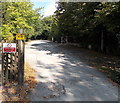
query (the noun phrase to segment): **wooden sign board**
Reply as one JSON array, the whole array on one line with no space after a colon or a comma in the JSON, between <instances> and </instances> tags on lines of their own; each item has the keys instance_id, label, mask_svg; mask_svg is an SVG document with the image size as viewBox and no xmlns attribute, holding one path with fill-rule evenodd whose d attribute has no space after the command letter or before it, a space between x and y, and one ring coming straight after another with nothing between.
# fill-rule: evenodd
<instances>
[{"instance_id":1,"label":"wooden sign board","mask_svg":"<svg viewBox=\"0 0 120 103\"><path fill-rule=\"evenodd\" d=\"M16 40L24 40L25 39L25 35L23 34L17 34L16 36Z\"/></svg>"},{"instance_id":2,"label":"wooden sign board","mask_svg":"<svg viewBox=\"0 0 120 103\"><path fill-rule=\"evenodd\" d=\"M16 43L3 43L3 50L2 48L3 52L4 53L15 53L16 51Z\"/></svg>"}]
</instances>

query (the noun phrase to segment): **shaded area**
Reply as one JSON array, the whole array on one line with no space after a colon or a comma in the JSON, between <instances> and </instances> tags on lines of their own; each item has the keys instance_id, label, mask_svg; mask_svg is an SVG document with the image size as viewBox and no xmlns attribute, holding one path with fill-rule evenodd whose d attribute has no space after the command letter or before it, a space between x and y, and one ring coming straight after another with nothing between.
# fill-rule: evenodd
<instances>
[{"instance_id":1,"label":"shaded area","mask_svg":"<svg viewBox=\"0 0 120 103\"><path fill-rule=\"evenodd\" d=\"M115 82L119 84L120 84L120 59L117 57L103 54L95 52L95 51L88 50L76 47L72 45L60 45L59 43L59 47L63 48L71 53L68 54L74 54L74 56L79 57L81 61L85 62L90 66L94 67L103 72L107 74L106 75L110 78ZM32 46L36 47L39 51L40 50L50 51L48 54L60 53L58 52L59 50L61 54L63 52L58 49L56 51L52 51L50 50L53 48L49 48L49 47L50 42L47 42L49 43L42 45L44 44L33 44ZM46 48L47 46L48 48Z\"/></svg>"},{"instance_id":2,"label":"shaded area","mask_svg":"<svg viewBox=\"0 0 120 103\"><path fill-rule=\"evenodd\" d=\"M109 55L107 55L93 51L80 48L76 47L72 45L73 46L68 45L64 45L64 49L65 48L70 51L80 51L80 53L77 53L77 57L78 55L84 63L85 62L90 66L94 67L107 75L107 77L111 78L113 81L119 84L120 84L120 58L118 57L113 56Z\"/></svg>"},{"instance_id":3,"label":"shaded area","mask_svg":"<svg viewBox=\"0 0 120 103\"><path fill-rule=\"evenodd\" d=\"M101 73L97 71L93 68L89 66L82 62L85 60L79 57L81 56L85 58L86 57L82 54L84 53L77 50L68 50L71 48L66 48L66 47L60 44L53 43L48 41L36 41L32 42L27 47L27 51L26 56L27 54L27 59L30 63L31 59L30 61L31 56L33 61L34 58L35 60L35 64L33 65L32 63L34 62L31 62L31 66L37 71L37 75L36 79L37 79L39 83L37 84L40 86L36 86L36 87L33 91L30 96L33 101L51 100L56 101L56 100L61 101L65 101L69 100L74 101L117 101L118 97L118 89L108 82L108 79ZM42 93L39 88L41 87L43 91L46 89L48 89L50 85L48 84L51 82L57 84L63 85L65 88L66 93L63 95L59 97L50 97L49 95L47 96L51 98L43 98L45 97L41 95ZM28 55L31 54L30 53L35 55L33 56ZM43 87L42 88L42 83L45 86Z\"/></svg>"}]
</instances>

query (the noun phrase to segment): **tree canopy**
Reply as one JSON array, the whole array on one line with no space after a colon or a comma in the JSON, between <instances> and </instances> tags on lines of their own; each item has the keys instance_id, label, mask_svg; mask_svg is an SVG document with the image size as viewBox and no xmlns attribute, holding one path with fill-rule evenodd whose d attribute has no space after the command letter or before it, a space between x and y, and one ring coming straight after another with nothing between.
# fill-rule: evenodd
<instances>
[{"instance_id":1,"label":"tree canopy","mask_svg":"<svg viewBox=\"0 0 120 103\"><path fill-rule=\"evenodd\" d=\"M28 1L29 2L2 2L2 17L3 21L2 26L2 38L5 39L9 40L13 40L15 36L14 35L18 33L18 29L22 28L25 32L27 40L28 39L32 37L40 39L41 38L46 39L50 38L54 38L54 42L55 41L61 42L61 37L69 42L74 43L78 43L82 46L80 47L88 48L90 45L93 50L100 51L107 53L113 53L120 50L120 45L120 2L111 2L113 3L107 2L58 2L57 10L55 11L54 15L46 17L41 16L41 10L42 8L33 9L33 5L32 3Z\"/></svg>"},{"instance_id":2,"label":"tree canopy","mask_svg":"<svg viewBox=\"0 0 120 103\"><path fill-rule=\"evenodd\" d=\"M40 22L41 16L39 12L39 10L42 8L36 9L38 10L33 10L33 4L30 2L2 2L2 35L3 39L9 40L13 40L14 39L14 35L18 33L18 31L20 28L24 29L26 36L29 37L29 36L37 34L37 33L41 31L37 28L39 27L40 29Z\"/></svg>"},{"instance_id":3,"label":"tree canopy","mask_svg":"<svg viewBox=\"0 0 120 103\"><path fill-rule=\"evenodd\" d=\"M51 31L53 31L51 35L57 40L60 40L60 37L63 36L64 38L68 37L68 41L73 42L79 43L82 47L88 48L89 45L91 45L93 50L101 51L101 48L103 48L103 50L102 52L112 53L117 51L118 49L119 42L118 39L120 32L120 2L115 2L111 3L105 2L76 2L78 3L72 2L58 2L58 6L56 12L55 10L54 18L53 30ZM103 46L103 47L101 46L102 44Z\"/></svg>"}]
</instances>

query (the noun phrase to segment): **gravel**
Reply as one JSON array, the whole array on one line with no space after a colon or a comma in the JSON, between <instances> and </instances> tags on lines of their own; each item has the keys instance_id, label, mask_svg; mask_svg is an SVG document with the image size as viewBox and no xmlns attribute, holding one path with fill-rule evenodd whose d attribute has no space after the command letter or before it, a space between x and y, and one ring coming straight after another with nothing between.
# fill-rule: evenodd
<instances>
[{"instance_id":1,"label":"gravel","mask_svg":"<svg viewBox=\"0 0 120 103\"><path fill-rule=\"evenodd\" d=\"M89 66L84 62L82 62L82 58L78 57L80 56L74 56L79 54L80 52L82 55L82 51L75 51L73 50L72 52L68 50L60 44L50 42L50 41L43 40L39 40L37 41L32 41L27 43L26 48L26 52L25 56L26 62L28 62L32 68L36 70L36 79L38 82L37 86L33 89L29 95L31 99L31 101L117 101L118 99L118 88L114 86L109 82L107 77L105 75L98 71L94 68Z\"/></svg>"}]
</instances>

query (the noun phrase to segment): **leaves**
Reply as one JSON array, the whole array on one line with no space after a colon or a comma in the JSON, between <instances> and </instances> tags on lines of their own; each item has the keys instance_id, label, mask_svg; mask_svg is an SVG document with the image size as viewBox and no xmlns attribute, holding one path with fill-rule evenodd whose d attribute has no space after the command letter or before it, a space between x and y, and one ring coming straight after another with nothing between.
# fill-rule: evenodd
<instances>
[{"instance_id":1,"label":"leaves","mask_svg":"<svg viewBox=\"0 0 120 103\"><path fill-rule=\"evenodd\" d=\"M52 27L52 31L51 36L53 36L59 42L62 36L65 39L67 36L69 40L67 41L71 42L78 43L82 46L80 47L88 48L89 45L91 45L93 50L100 51L101 51L101 45L102 40L101 36L103 33L103 52L106 53L118 55L119 49L119 44L120 40L117 39L117 34L119 34L120 30L120 7L120 2L106 3L108 2L103 3L97 2L86 2L88 3L80 2L75 3L73 2L59 2L58 5L57 10L55 11L53 23Z\"/></svg>"},{"instance_id":2,"label":"leaves","mask_svg":"<svg viewBox=\"0 0 120 103\"><path fill-rule=\"evenodd\" d=\"M41 17L40 13L38 14L39 13L35 10L33 10L32 6L33 6L31 2L2 2L3 8L2 13L3 17L3 21L2 30L3 34L2 35L3 39L9 40L13 40L14 36L13 38L13 34L17 34L19 29L21 28L24 29L26 36L29 36L26 34L33 35L34 35L36 31L37 32L39 31L35 29L37 28L35 27L39 26L35 24L38 22L40 23L40 17Z\"/></svg>"},{"instance_id":3,"label":"leaves","mask_svg":"<svg viewBox=\"0 0 120 103\"><path fill-rule=\"evenodd\" d=\"M9 83L4 86L4 89L2 89L2 95L4 96L0 97L1 98L3 98L0 100L7 101L21 101L28 102L30 100L27 96L29 91L34 88L37 82L35 79L35 72L26 62L25 67L25 79L24 86L20 86L15 82Z\"/></svg>"}]
</instances>

